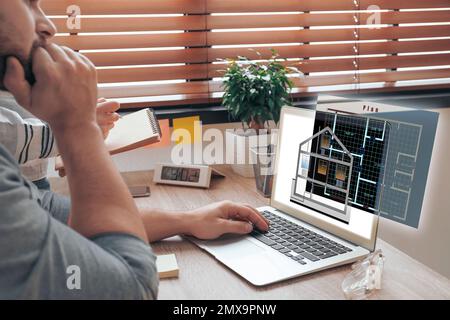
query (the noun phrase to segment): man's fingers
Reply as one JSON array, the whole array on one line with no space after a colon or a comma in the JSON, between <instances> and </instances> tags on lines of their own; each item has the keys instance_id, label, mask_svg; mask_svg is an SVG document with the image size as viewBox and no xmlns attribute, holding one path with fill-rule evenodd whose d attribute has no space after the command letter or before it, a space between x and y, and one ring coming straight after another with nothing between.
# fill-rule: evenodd
<instances>
[{"instance_id":1,"label":"man's fingers","mask_svg":"<svg viewBox=\"0 0 450 320\"><path fill-rule=\"evenodd\" d=\"M114 128L115 124L113 123L108 125L107 125L103 127L104 129L108 131L108 132Z\"/></svg>"},{"instance_id":2,"label":"man's fingers","mask_svg":"<svg viewBox=\"0 0 450 320\"><path fill-rule=\"evenodd\" d=\"M97 107L97 112L110 113L116 112L120 107L120 103L119 103L115 101L106 101L104 102L99 102L99 103Z\"/></svg>"},{"instance_id":3,"label":"man's fingers","mask_svg":"<svg viewBox=\"0 0 450 320\"><path fill-rule=\"evenodd\" d=\"M7 58L7 67L6 72L4 78L4 84L7 89L15 98L17 102L25 108L29 108L31 105L31 87L25 77L25 73L24 69L18 59L14 57Z\"/></svg>"},{"instance_id":4,"label":"man's fingers","mask_svg":"<svg viewBox=\"0 0 450 320\"><path fill-rule=\"evenodd\" d=\"M74 61L74 62L78 60L79 59L77 53L75 52L71 49L67 47L63 46L61 47L60 47L70 59Z\"/></svg>"},{"instance_id":5,"label":"man's fingers","mask_svg":"<svg viewBox=\"0 0 450 320\"><path fill-rule=\"evenodd\" d=\"M74 51L71 49L67 47L63 46L64 47L59 47L69 58L69 59L75 63L75 62L79 62L83 63L87 66L90 67L95 68L91 61L83 55L79 53Z\"/></svg>"},{"instance_id":6,"label":"man's fingers","mask_svg":"<svg viewBox=\"0 0 450 320\"><path fill-rule=\"evenodd\" d=\"M100 102L101 101L99 98L99 102L97 108L97 123L101 126L103 130L109 130L113 128L114 127L114 123L119 120L120 116L119 114L114 111L116 111L120 108L120 104L119 103L114 101L110 101ZM108 126L108 128L105 127Z\"/></svg>"},{"instance_id":7,"label":"man's fingers","mask_svg":"<svg viewBox=\"0 0 450 320\"><path fill-rule=\"evenodd\" d=\"M89 66L93 66L91 62L83 55L77 52L76 52L70 48L63 46L61 47L60 47L69 58L74 62L81 62Z\"/></svg>"},{"instance_id":8,"label":"man's fingers","mask_svg":"<svg viewBox=\"0 0 450 320\"><path fill-rule=\"evenodd\" d=\"M233 204L229 209L228 214L228 218L237 218L241 219L246 220L256 226L259 230L266 231L270 228L267 222L259 213L259 212L252 208L243 205Z\"/></svg>"},{"instance_id":9,"label":"man's fingers","mask_svg":"<svg viewBox=\"0 0 450 320\"><path fill-rule=\"evenodd\" d=\"M54 61L53 60L49 53L43 48L42 47L38 47L35 51L33 55L33 72L37 80L39 80L41 75L49 72L49 70L53 68Z\"/></svg>"},{"instance_id":10,"label":"man's fingers","mask_svg":"<svg viewBox=\"0 0 450 320\"><path fill-rule=\"evenodd\" d=\"M87 58L87 57L82 54L80 54L78 53L79 56L81 60L82 60L89 66L93 68L95 68L95 66L92 61Z\"/></svg>"},{"instance_id":11,"label":"man's fingers","mask_svg":"<svg viewBox=\"0 0 450 320\"><path fill-rule=\"evenodd\" d=\"M55 62L63 62L72 61L72 60L65 52L62 48L54 44L50 44L45 47L45 48L49 54Z\"/></svg>"},{"instance_id":12,"label":"man's fingers","mask_svg":"<svg viewBox=\"0 0 450 320\"><path fill-rule=\"evenodd\" d=\"M224 233L245 234L246 234L250 233L253 229L252 225L250 223L242 221L224 220L223 223L223 229Z\"/></svg>"},{"instance_id":13,"label":"man's fingers","mask_svg":"<svg viewBox=\"0 0 450 320\"><path fill-rule=\"evenodd\" d=\"M106 113L102 113L97 115L97 123L100 125L108 125L113 124L118 120L120 116L116 113L110 113L104 114Z\"/></svg>"},{"instance_id":14,"label":"man's fingers","mask_svg":"<svg viewBox=\"0 0 450 320\"><path fill-rule=\"evenodd\" d=\"M119 114L115 112L109 113L110 112L107 113L97 109L97 120L98 124L108 124L113 123L120 119L120 115Z\"/></svg>"},{"instance_id":15,"label":"man's fingers","mask_svg":"<svg viewBox=\"0 0 450 320\"><path fill-rule=\"evenodd\" d=\"M103 97L99 98L98 98L97 102L100 103L106 102L107 100Z\"/></svg>"},{"instance_id":16,"label":"man's fingers","mask_svg":"<svg viewBox=\"0 0 450 320\"><path fill-rule=\"evenodd\" d=\"M241 204L249 208L255 212L256 214L261 216L268 225L270 225L270 224L269 220L265 218L265 217L260 214L260 212L250 205L248 204Z\"/></svg>"}]
</instances>

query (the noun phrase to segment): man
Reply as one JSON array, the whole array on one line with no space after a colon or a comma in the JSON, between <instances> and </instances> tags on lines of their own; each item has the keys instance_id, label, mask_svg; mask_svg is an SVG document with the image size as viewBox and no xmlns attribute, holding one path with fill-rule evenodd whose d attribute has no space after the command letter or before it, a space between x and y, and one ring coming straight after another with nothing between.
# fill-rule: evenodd
<instances>
[{"instance_id":1,"label":"man","mask_svg":"<svg viewBox=\"0 0 450 320\"><path fill-rule=\"evenodd\" d=\"M89 60L74 51L48 43L56 31L53 25L45 16L36 0L0 0L0 88L7 89L24 108L50 125L64 162L71 193L70 218L67 210L62 210L57 195L38 192L37 188L21 176L17 162L0 144L0 298L67 299L136 299L157 297L157 275L154 256L148 243L177 234L185 234L204 239L216 238L225 233L250 233L254 225L263 231L268 228L267 223L255 209L228 201L183 213L171 213L154 210L150 212L139 212L126 186L114 166L104 145L102 133L96 121L97 83L95 68ZM80 283L70 285L70 270L78 270Z\"/></svg>"},{"instance_id":2,"label":"man","mask_svg":"<svg viewBox=\"0 0 450 320\"><path fill-rule=\"evenodd\" d=\"M58 155L57 145L50 127L45 123L36 118L30 113L19 105L12 96L8 93L0 91L0 142L14 157L19 164L23 175L34 183L40 190L50 190L50 185L47 178L48 164L48 159ZM97 110L97 122L102 130L105 139L116 122L120 118L116 112L120 106L116 101L108 101L99 98Z\"/></svg>"}]
</instances>

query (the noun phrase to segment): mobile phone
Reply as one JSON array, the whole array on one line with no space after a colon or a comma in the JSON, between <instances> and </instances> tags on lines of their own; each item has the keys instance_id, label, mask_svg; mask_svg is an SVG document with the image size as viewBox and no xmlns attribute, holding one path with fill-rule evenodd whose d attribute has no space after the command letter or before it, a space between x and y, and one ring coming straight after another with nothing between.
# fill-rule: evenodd
<instances>
[{"instance_id":1,"label":"mobile phone","mask_svg":"<svg viewBox=\"0 0 450 320\"><path fill-rule=\"evenodd\" d=\"M131 194L134 198L143 197L149 197L150 195L150 187L148 186L130 186L129 189Z\"/></svg>"}]
</instances>

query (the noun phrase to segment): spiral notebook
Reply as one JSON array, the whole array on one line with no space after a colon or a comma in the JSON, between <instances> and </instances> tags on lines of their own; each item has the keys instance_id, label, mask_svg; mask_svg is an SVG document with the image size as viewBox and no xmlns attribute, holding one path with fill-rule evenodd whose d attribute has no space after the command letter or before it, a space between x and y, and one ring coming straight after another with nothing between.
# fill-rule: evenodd
<instances>
[{"instance_id":1,"label":"spiral notebook","mask_svg":"<svg viewBox=\"0 0 450 320\"><path fill-rule=\"evenodd\" d=\"M108 150L111 155L132 150L154 143L159 142L161 138L161 129L152 109L148 108L124 116L115 123L115 127L111 130L108 137L105 141Z\"/></svg>"},{"instance_id":2,"label":"spiral notebook","mask_svg":"<svg viewBox=\"0 0 450 320\"><path fill-rule=\"evenodd\" d=\"M133 150L142 147L159 142L162 135L158 120L156 119L153 109L147 108L121 117L115 124L114 128L110 131L105 143L107 149L111 155ZM59 170L64 167L64 165L60 156L57 156L55 163L55 170Z\"/></svg>"}]
</instances>

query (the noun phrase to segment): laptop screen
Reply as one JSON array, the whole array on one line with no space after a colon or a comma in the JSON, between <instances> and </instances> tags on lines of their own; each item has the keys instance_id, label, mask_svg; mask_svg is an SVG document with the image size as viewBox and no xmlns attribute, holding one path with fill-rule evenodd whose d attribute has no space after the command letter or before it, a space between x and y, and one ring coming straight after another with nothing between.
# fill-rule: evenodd
<instances>
[{"instance_id":1,"label":"laptop screen","mask_svg":"<svg viewBox=\"0 0 450 320\"><path fill-rule=\"evenodd\" d=\"M383 168L385 157L384 152L388 134L388 127L383 123L357 117L343 116L306 109L296 108L284 108L281 117L275 181L272 197L272 206L311 224L359 245L372 249L374 245L378 217L376 213L379 201L377 186L382 178L382 172L376 168ZM369 155L369 146L375 147L370 153L370 165L363 166L358 152Z\"/></svg>"}]
</instances>

